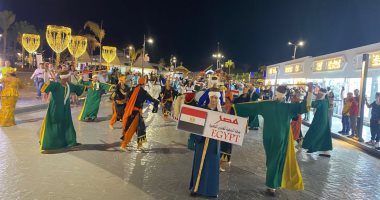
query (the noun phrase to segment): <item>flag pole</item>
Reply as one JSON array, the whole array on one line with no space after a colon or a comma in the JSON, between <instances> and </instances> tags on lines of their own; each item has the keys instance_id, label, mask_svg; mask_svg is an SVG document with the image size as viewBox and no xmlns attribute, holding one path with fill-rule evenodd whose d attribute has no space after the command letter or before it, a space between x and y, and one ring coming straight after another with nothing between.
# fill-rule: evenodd
<instances>
[{"instance_id":1,"label":"flag pole","mask_svg":"<svg viewBox=\"0 0 380 200\"><path fill-rule=\"evenodd\" d=\"M197 192L198 190L200 180L203 167L204 163L204 161L207 151L209 142L209 138L205 138L205 142L202 154L201 162L197 178L194 190L194 192Z\"/></svg>"}]
</instances>

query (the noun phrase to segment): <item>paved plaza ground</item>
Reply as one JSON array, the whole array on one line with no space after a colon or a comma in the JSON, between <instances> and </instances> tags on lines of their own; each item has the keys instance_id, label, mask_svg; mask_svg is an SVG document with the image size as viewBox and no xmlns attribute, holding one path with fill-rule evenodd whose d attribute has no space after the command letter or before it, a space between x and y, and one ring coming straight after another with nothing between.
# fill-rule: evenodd
<instances>
[{"instance_id":1,"label":"paved plaza ground","mask_svg":"<svg viewBox=\"0 0 380 200\"><path fill-rule=\"evenodd\" d=\"M144 116L148 126L147 130L148 140L146 147L150 150L146 153L138 153L134 151L122 152L118 150L121 124L116 124L114 131L107 128L111 110L110 102L102 101L98 122L89 123L76 121L81 107L72 107L74 122L79 140L83 145L77 149L70 151L59 151L52 154L43 154L39 153L38 132L46 110L26 113L17 115L17 127L0 128L0 200L26 199L51 200L60 199L89 199L93 200L102 199L131 199L135 200L156 199L195 199L189 196L189 184L192 164L193 152L187 149L188 134L177 130L175 121L164 123L161 114L153 114L148 111ZM234 146L231 165L220 176L220 190L219 199L353 199L380 199L380 164L379 160L362 152L355 147L339 140L334 140L334 148L331 159L299 151L297 155L305 183L305 191L295 191L281 190L275 198L265 196L263 192L265 188L265 156L262 143L262 130L249 132L246 136L242 147ZM307 128L303 127L305 133Z\"/></svg>"}]
</instances>

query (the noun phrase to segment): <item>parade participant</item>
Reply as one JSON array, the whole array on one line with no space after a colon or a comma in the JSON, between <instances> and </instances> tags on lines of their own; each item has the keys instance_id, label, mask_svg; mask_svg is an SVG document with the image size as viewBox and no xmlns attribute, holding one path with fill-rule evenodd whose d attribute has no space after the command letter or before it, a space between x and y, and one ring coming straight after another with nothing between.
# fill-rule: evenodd
<instances>
[{"instance_id":1,"label":"parade participant","mask_svg":"<svg viewBox=\"0 0 380 200\"><path fill-rule=\"evenodd\" d=\"M205 90L203 94L200 98L198 102L198 106L201 107L209 104L209 100L208 95L210 94L208 94L210 90L217 90L217 83L212 83L212 87L208 88L210 89ZM220 101L223 106L224 103L224 99L221 91L220 93L221 93L220 97Z\"/></svg>"},{"instance_id":2,"label":"parade participant","mask_svg":"<svg viewBox=\"0 0 380 200\"><path fill-rule=\"evenodd\" d=\"M129 95L130 89L126 83L126 76L121 76L118 78L119 82L116 86L114 91L111 96L111 98L113 101L112 105L112 109L113 113L109 125L110 129L113 129L113 125L118 121L121 121L123 117L126 104L129 98Z\"/></svg>"},{"instance_id":3,"label":"parade participant","mask_svg":"<svg viewBox=\"0 0 380 200\"><path fill-rule=\"evenodd\" d=\"M232 144L230 143L225 142L221 142L221 152L220 167L220 171L223 172L225 171L224 167L223 167L225 163L229 163L231 162L232 148ZM231 92L227 91L225 95L225 103L222 108L223 112L228 114L235 115L234 109L232 109L233 102L232 101L233 96Z\"/></svg>"},{"instance_id":4,"label":"parade participant","mask_svg":"<svg viewBox=\"0 0 380 200\"><path fill-rule=\"evenodd\" d=\"M123 124L122 139L123 141L120 148L122 150L126 150L126 147L131 140L134 134L137 132L137 142L138 144L137 149L142 151L143 144L146 140L146 129L145 124L142 117L142 108L145 101L148 100L154 103L154 109L152 110L157 110L157 108L159 101L150 96L147 91L144 90L145 78L139 78L137 87L133 88L132 93L124 111L123 119L122 120Z\"/></svg>"},{"instance_id":5,"label":"parade participant","mask_svg":"<svg viewBox=\"0 0 380 200\"><path fill-rule=\"evenodd\" d=\"M307 153L312 153L317 151L321 151L320 156L331 157L328 151L332 150L332 140L329 122L328 117L329 101L327 97L327 90L321 87L316 95L316 100L312 102L312 108L316 109L312 122L305 136L303 141L302 148L307 149Z\"/></svg>"},{"instance_id":6,"label":"parade participant","mask_svg":"<svg viewBox=\"0 0 380 200\"><path fill-rule=\"evenodd\" d=\"M192 134L195 144L195 149L192 170L192 174L191 178L190 183L191 196L195 196L200 195L207 197L217 197L219 192L219 185L220 155L219 142L216 140L203 137L198 135ZM219 91L210 90L208 94L209 96L209 104L202 108L214 111L222 112L222 111L219 99L221 95Z\"/></svg>"},{"instance_id":7,"label":"parade participant","mask_svg":"<svg viewBox=\"0 0 380 200\"><path fill-rule=\"evenodd\" d=\"M6 77L2 79L0 79L0 83L3 84L3 89L0 93L1 102L0 117L0 126L3 127L12 126L16 125L14 115L14 113L16 105L19 95L19 88L22 88L23 86L21 82L16 76L16 72L8 69Z\"/></svg>"},{"instance_id":8,"label":"parade participant","mask_svg":"<svg viewBox=\"0 0 380 200\"><path fill-rule=\"evenodd\" d=\"M4 67L2 67L2 78L4 78L9 74L8 72L12 73L16 71L16 68L11 67L11 64L9 60L6 60L5 63Z\"/></svg>"},{"instance_id":9,"label":"parade participant","mask_svg":"<svg viewBox=\"0 0 380 200\"><path fill-rule=\"evenodd\" d=\"M162 112L164 116L164 120L168 120L168 116L170 116L173 102L174 100L179 94L174 88L170 86L170 81L168 80L166 80L166 84L164 88L161 92L160 94L161 100Z\"/></svg>"},{"instance_id":10,"label":"parade participant","mask_svg":"<svg viewBox=\"0 0 380 200\"><path fill-rule=\"evenodd\" d=\"M298 114L298 113L294 115L291 122L291 126L293 134L293 139L296 140L299 145L302 145L302 140L303 138L301 128L302 123L302 119L301 114ZM291 103L300 103L301 101L301 94L299 90L294 90L292 94L291 95Z\"/></svg>"},{"instance_id":11,"label":"parade participant","mask_svg":"<svg viewBox=\"0 0 380 200\"><path fill-rule=\"evenodd\" d=\"M95 121L95 118L96 120L99 109L100 102L101 100L102 90L106 91L110 91L113 87L113 85L108 84L104 83L100 83L97 78L99 76L95 73L92 77L92 81L90 82L86 82L80 81L80 83L85 85L86 87L87 85L87 93L85 101L82 109L80 114L78 118L78 120L83 121Z\"/></svg>"},{"instance_id":12,"label":"parade participant","mask_svg":"<svg viewBox=\"0 0 380 200\"><path fill-rule=\"evenodd\" d=\"M34 79L35 84L36 86L37 94L37 98L41 98L41 91L40 91L44 82L44 78L45 70L43 68L44 63L40 63L38 67L34 72L30 78L30 79Z\"/></svg>"},{"instance_id":13,"label":"parade participant","mask_svg":"<svg viewBox=\"0 0 380 200\"><path fill-rule=\"evenodd\" d=\"M286 90L286 86L278 86L275 101L252 102L234 105L235 113L239 116L246 117L250 116L261 115L264 119L263 138L263 142L266 155L266 165L267 169L266 178L266 185L270 188L266 189L268 194L274 196L277 188L291 189L296 190L302 190L304 187L302 178L295 155L294 143L293 138L293 134L291 134L290 121L295 113L301 114L307 112L307 105L310 105L311 101L311 95L307 95L307 100L300 103L283 103ZM309 87L309 94L312 90L312 85L310 82Z\"/></svg>"},{"instance_id":14,"label":"parade participant","mask_svg":"<svg viewBox=\"0 0 380 200\"><path fill-rule=\"evenodd\" d=\"M79 96L84 92L85 87L81 85L76 85L69 83L70 74L66 71L60 72L60 82L54 82L50 81L45 83L42 88L40 92L47 93L51 92L51 96L49 104L46 115L43 121L40 131L40 151L47 150L58 149L67 147L71 147L79 144L76 139L76 134L73 123L72 119L70 103L70 93L74 93Z\"/></svg>"}]
</instances>

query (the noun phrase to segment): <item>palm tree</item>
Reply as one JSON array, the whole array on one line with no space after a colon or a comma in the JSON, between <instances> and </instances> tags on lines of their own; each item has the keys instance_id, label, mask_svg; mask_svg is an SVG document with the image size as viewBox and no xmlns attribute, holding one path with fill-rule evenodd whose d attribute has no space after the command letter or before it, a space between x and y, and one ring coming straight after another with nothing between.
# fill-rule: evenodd
<instances>
[{"instance_id":1,"label":"palm tree","mask_svg":"<svg viewBox=\"0 0 380 200\"><path fill-rule=\"evenodd\" d=\"M100 26L96 23L92 21L87 21L84 25L84 29L89 28L91 32L92 32L95 37L95 38L99 44L100 53L99 58L99 66L101 65L102 53L102 48L101 50L102 45L102 41L103 41L105 35L105 31L102 27L102 22Z\"/></svg>"},{"instance_id":2,"label":"palm tree","mask_svg":"<svg viewBox=\"0 0 380 200\"><path fill-rule=\"evenodd\" d=\"M22 34L25 33L38 34L38 33L34 25L29 24L27 21L18 21L11 26L9 30L8 37L11 46L14 51L16 51L17 47L17 44L22 45Z\"/></svg>"},{"instance_id":3,"label":"palm tree","mask_svg":"<svg viewBox=\"0 0 380 200\"><path fill-rule=\"evenodd\" d=\"M88 34L84 36L87 38L87 43L88 53L92 56L93 56L93 52L102 45L100 45L100 44L95 37L96 36L90 35L92 34Z\"/></svg>"},{"instance_id":4,"label":"palm tree","mask_svg":"<svg viewBox=\"0 0 380 200\"><path fill-rule=\"evenodd\" d=\"M0 28L2 29L3 33L2 38L3 36L3 54L6 54L7 40L8 30L10 26L14 23L16 16L12 11L5 10L0 12Z\"/></svg>"},{"instance_id":5,"label":"palm tree","mask_svg":"<svg viewBox=\"0 0 380 200\"><path fill-rule=\"evenodd\" d=\"M260 66L258 69L258 70L262 75L263 78L266 70L266 66Z\"/></svg>"},{"instance_id":6,"label":"palm tree","mask_svg":"<svg viewBox=\"0 0 380 200\"><path fill-rule=\"evenodd\" d=\"M45 34L46 36L46 31L42 29L40 29L39 31L38 29L38 33L40 36L40 44L39 51L42 52L43 52L44 48L45 38L46 40Z\"/></svg>"},{"instance_id":7,"label":"palm tree","mask_svg":"<svg viewBox=\"0 0 380 200\"><path fill-rule=\"evenodd\" d=\"M229 75L230 73L231 68L232 68L236 67L235 66L234 62L231 60L227 60L229 61L225 62L224 67L229 69Z\"/></svg>"},{"instance_id":8,"label":"palm tree","mask_svg":"<svg viewBox=\"0 0 380 200\"><path fill-rule=\"evenodd\" d=\"M135 48L130 48L129 50L129 54L131 66L132 68L133 64L137 58L138 56L142 54L142 49L138 49L136 52Z\"/></svg>"},{"instance_id":9,"label":"palm tree","mask_svg":"<svg viewBox=\"0 0 380 200\"><path fill-rule=\"evenodd\" d=\"M29 24L27 21L19 21L15 23L14 23L9 30L8 36L11 42L12 43L10 43L14 52L17 50L18 43L21 47L22 51L22 55L21 59L22 63L22 68L24 65L24 54L25 52L23 47L22 46L22 34L25 33L36 34L38 33L34 25Z\"/></svg>"}]
</instances>

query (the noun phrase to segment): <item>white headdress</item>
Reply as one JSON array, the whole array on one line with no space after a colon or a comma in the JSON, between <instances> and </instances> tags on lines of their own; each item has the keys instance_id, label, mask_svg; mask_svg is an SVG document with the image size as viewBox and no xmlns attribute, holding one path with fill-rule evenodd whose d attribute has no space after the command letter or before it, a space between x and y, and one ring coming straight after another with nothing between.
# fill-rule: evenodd
<instances>
[{"instance_id":1,"label":"white headdress","mask_svg":"<svg viewBox=\"0 0 380 200\"><path fill-rule=\"evenodd\" d=\"M217 109L219 112L222 112L222 109L220 99L221 95L220 92L216 91L209 91L209 92L208 94L210 99L212 96L216 96L218 98Z\"/></svg>"}]
</instances>

